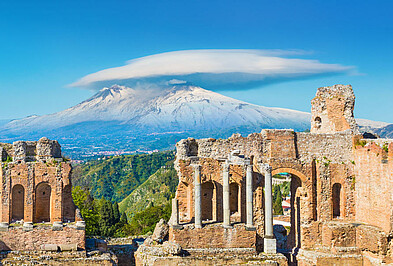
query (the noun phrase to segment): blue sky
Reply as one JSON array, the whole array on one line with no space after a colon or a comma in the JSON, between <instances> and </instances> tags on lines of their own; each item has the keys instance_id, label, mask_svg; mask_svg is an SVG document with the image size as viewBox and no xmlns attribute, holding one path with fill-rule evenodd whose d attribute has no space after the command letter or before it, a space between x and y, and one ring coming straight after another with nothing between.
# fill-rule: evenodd
<instances>
[{"instance_id":1,"label":"blue sky","mask_svg":"<svg viewBox=\"0 0 393 266\"><path fill-rule=\"evenodd\" d=\"M326 64L338 64L344 66L354 66L359 74L344 74L276 83L248 90L220 90L222 94L260 105L285 107L305 111L310 110L310 101L318 87L340 83L353 85L357 99L355 114L358 117L389 122L393 122L391 103L393 96L393 17L391 13L393 4L389 1L189 1L90 1L0 1L0 90L1 94L0 119L18 118L33 114L39 115L59 111L76 104L92 95L93 91L80 88L65 87L86 75L108 68L122 66L128 60L154 54L180 50L201 49L275 49L290 50L295 49L307 51L301 58L314 59Z\"/></svg>"}]
</instances>

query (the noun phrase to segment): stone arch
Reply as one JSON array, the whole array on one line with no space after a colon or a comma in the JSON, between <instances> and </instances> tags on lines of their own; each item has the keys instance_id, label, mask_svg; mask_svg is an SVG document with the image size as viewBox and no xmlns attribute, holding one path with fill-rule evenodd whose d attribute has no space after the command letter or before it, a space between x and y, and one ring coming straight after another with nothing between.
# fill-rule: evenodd
<instances>
[{"instance_id":1,"label":"stone arch","mask_svg":"<svg viewBox=\"0 0 393 266\"><path fill-rule=\"evenodd\" d=\"M12 221L16 221L23 220L24 218L25 190L23 186L19 184L17 184L13 186L12 191L12 197L11 202L12 200L11 211L11 219Z\"/></svg>"},{"instance_id":2,"label":"stone arch","mask_svg":"<svg viewBox=\"0 0 393 266\"><path fill-rule=\"evenodd\" d=\"M213 211L214 203L213 201L214 197L215 187L213 183L214 182L209 181L201 184L201 191L202 197L201 201L202 205L201 211L202 209L202 220L213 220L213 216L214 210Z\"/></svg>"},{"instance_id":3,"label":"stone arch","mask_svg":"<svg viewBox=\"0 0 393 266\"><path fill-rule=\"evenodd\" d=\"M191 217L193 217L193 190L192 186L185 182L181 181L178 186L176 199L177 198L179 201L179 217L180 221L185 222L187 222L191 221Z\"/></svg>"},{"instance_id":4,"label":"stone arch","mask_svg":"<svg viewBox=\"0 0 393 266\"><path fill-rule=\"evenodd\" d=\"M230 213L231 215L239 211L240 210L239 205L239 197L241 193L239 191L239 187L240 187L236 182L232 182L229 186L230 196L229 194L230 200Z\"/></svg>"},{"instance_id":5,"label":"stone arch","mask_svg":"<svg viewBox=\"0 0 393 266\"><path fill-rule=\"evenodd\" d=\"M51 186L47 183L40 183L36 186L35 195L35 222L39 223L42 222L50 222L51 218Z\"/></svg>"},{"instance_id":6,"label":"stone arch","mask_svg":"<svg viewBox=\"0 0 393 266\"><path fill-rule=\"evenodd\" d=\"M276 175L277 174L282 173L284 172L289 173L298 177L302 183L306 182L307 180L307 179L306 175L305 175L299 171L292 168L288 168L282 167L284 168L277 168L272 171L272 176Z\"/></svg>"},{"instance_id":7,"label":"stone arch","mask_svg":"<svg viewBox=\"0 0 393 266\"><path fill-rule=\"evenodd\" d=\"M317 116L317 118L316 116L314 120L315 126L316 130L317 129L321 128L322 124L322 122L321 117Z\"/></svg>"},{"instance_id":8,"label":"stone arch","mask_svg":"<svg viewBox=\"0 0 393 266\"><path fill-rule=\"evenodd\" d=\"M342 185L339 183L334 183L332 187L332 212L333 218L338 218L342 216L344 214L341 212L342 198Z\"/></svg>"},{"instance_id":9,"label":"stone arch","mask_svg":"<svg viewBox=\"0 0 393 266\"><path fill-rule=\"evenodd\" d=\"M75 206L72 197L71 184L67 184L63 189L62 197L63 211L63 221L66 222L74 222L75 220Z\"/></svg>"},{"instance_id":10,"label":"stone arch","mask_svg":"<svg viewBox=\"0 0 393 266\"><path fill-rule=\"evenodd\" d=\"M278 168L272 171L273 176L277 174L285 172L291 174L291 180L290 189L291 195L290 200L291 204L290 217L291 228L288 235L286 247L287 245L288 250L292 250L294 248L301 248L301 221L304 217L303 209L305 202L302 201L302 195L305 191L304 185L308 178L302 173L292 168Z\"/></svg>"},{"instance_id":11,"label":"stone arch","mask_svg":"<svg viewBox=\"0 0 393 266\"><path fill-rule=\"evenodd\" d=\"M229 196L230 202L229 200L230 214L230 218L231 222L240 222L242 221L242 217L246 215L245 214L241 213L244 212L246 208L242 208L241 203L241 198L245 196L243 195L242 197L242 186L235 182L231 182L229 186L229 190L230 194Z\"/></svg>"}]
</instances>

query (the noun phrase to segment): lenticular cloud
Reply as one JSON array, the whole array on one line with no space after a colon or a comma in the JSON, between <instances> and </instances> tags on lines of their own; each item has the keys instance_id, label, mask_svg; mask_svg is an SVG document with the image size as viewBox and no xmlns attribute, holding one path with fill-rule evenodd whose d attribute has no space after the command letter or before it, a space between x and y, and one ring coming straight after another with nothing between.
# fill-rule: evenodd
<instances>
[{"instance_id":1,"label":"lenticular cloud","mask_svg":"<svg viewBox=\"0 0 393 266\"><path fill-rule=\"evenodd\" d=\"M228 85L240 88L245 87L261 85L268 83L294 79L305 78L322 75L328 75L344 73L349 71L354 68L337 64L325 64L315 60L292 58L304 54L300 51L270 50L235 50L188 50L163 53L139 58L128 61L124 66L106 69L88 75L71 84L72 87L85 87L92 88L107 84L120 83L127 84L140 81L177 80L195 83L206 86L212 85L225 88Z\"/></svg>"}]
</instances>

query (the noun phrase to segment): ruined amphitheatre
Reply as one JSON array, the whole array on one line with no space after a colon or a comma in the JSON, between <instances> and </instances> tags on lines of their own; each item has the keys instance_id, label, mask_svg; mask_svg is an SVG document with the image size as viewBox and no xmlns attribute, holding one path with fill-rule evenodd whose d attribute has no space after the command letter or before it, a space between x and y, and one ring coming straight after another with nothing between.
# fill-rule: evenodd
<instances>
[{"instance_id":1,"label":"ruined amphitheatre","mask_svg":"<svg viewBox=\"0 0 393 266\"><path fill-rule=\"evenodd\" d=\"M336 85L319 88L312 102L311 132L266 129L246 137L236 134L228 139L185 139L178 142L175 165L179 179L176 195L172 202L172 216L169 222L168 238L162 237L163 242L147 239L135 253L136 265L236 265L240 264L273 265L387 265L392 263L392 241L393 139L365 138L360 133L353 115L355 97L351 86ZM92 265L115 264L111 257L91 259L85 256L85 225L71 198L70 163L62 159L59 142L43 138L36 142L19 141L12 144L1 144L0 155L2 160L0 210L0 246L3 260L12 252L41 256L36 260L45 260L49 253L55 265ZM291 227L287 236L273 224L272 195L272 176L285 172L291 174Z\"/></svg>"},{"instance_id":2,"label":"ruined amphitheatre","mask_svg":"<svg viewBox=\"0 0 393 266\"><path fill-rule=\"evenodd\" d=\"M365 139L360 133L353 114L355 97L351 86L336 85L331 87L320 87L312 101L312 119L310 132L295 132L291 130L277 130L265 129L245 137L235 134L228 139L185 139L178 142L175 166L178 172L179 183L173 204L169 232L169 241L160 246L149 241L140 247L136 254L137 265L218 265L222 264L295 265L384 265L392 263L392 233L393 217L392 213L393 169L393 139ZM291 229L284 243L275 238L280 234L273 226L272 199L272 176L281 172L291 173ZM178 253L183 256L172 255Z\"/></svg>"}]
</instances>

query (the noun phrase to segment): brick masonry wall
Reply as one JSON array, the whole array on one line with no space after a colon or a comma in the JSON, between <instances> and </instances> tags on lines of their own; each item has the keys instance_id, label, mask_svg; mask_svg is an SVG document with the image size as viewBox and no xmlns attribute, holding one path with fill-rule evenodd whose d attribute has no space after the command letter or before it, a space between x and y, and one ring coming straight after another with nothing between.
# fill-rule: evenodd
<instances>
[{"instance_id":1,"label":"brick masonry wall","mask_svg":"<svg viewBox=\"0 0 393 266\"><path fill-rule=\"evenodd\" d=\"M356 166L355 169L355 174L356 178L354 183L356 191L356 220L362 222L379 227L387 233L392 231L392 204L393 178L393 143L390 143L388 153L378 145L372 142L371 142L363 147L360 145L355 146L354 154L355 156L354 162Z\"/></svg>"},{"instance_id":2,"label":"brick masonry wall","mask_svg":"<svg viewBox=\"0 0 393 266\"><path fill-rule=\"evenodd\" d=\"M179 200L179 213L181 222L191 222L194 215L194 185L194 169L191 165L196 163L201 166L201 182L213 182L215 188L213 200L213 220L222 221L222 172L223 164L233 150L238 149L241 155L251 158L253 166L254 212L254 223L257 227L258 239L262 239L264 234L264 199L263 190L264 184L262 164L267 162L272 166L273 174L288 172L298 181L292 192L294 205L292 210L302 219L292 218L292 223L301 225L308 229L300 232L306 234L299 239L313 239L316 246L321 243L319 222L331 221L333 217L332 187L336 183L341 184L340 205L341 218L355 218L355 202L353 182L353 135L346 133L323 134L301 133L296 133L292 130L262 130L262 132L243 137L237 134L226 140L203 139L199 140L189 139L183 140L177 144L177 159L175 164L179 176L180 182L176 196ZM244 165L231 165L230 170L231 182L236 182L240 187L244 186L245 176ZM245 196L243 190L239 193L240 207L240 222L245 220ZM293 229L288 242L292 245L297 245L297 234ZM203 205L202 212L207 208L212 207Z\"/></svg>"},{"instance_id":3,"label":"brick masonry wall","mask_svg":"<svg viewBox=\"0 0 393 266\"><path fill-rule=\"evenodd\" d=\"M256 238L256 231L247 231L244 224L238 224L229 229L221 227L223 225L208 225L200 229L196 229L188 226L182 229L176 229L170 228L169 239L179 244L183 249L194 248L255 248Z\"/></svg>"},{"instance_id":4,"label":"brick masonry wall","mask_svg":"<svg viewBox=\"0 0 393 266\"><path fill-rule=\"evenodd\" d=\"M0 173L0 178L2 179L1 196L1 222L5 222L12 223L13 219L12 215L14 206L12 201L13 197L12 193L13 189L16 185L22 186L24 190L24 200L23 209L24 216L23 220L26 222L41 222L46 212L50 212L49 222L59 221L70 222L75 221L75 212L76 208L72 200L71 192L70 188L71 184L70 176L71 170L71 164L64 162L54 162L21 162L3 163ZM41 197L48 197L48 201L44 203ZM42 190L42 185L46 185L51 188ZM45 191L46 195L41 195Z\"/></svg>"},{"instance_id":5,"label":"brick masonry wall","mask_svg":"<svg viewBox=\"0 0 393 266\"><path fill-rule=\"evenodd\" d=\"M85 249L85 230L78 230L69 226L64 226L62 231L54 231L51 226L39 225L41 226L34 227L34 229L30 231L24 231L22 226L16 227L11 227L6 231L0 231L0 250L4 251L9 250L31 250L43 250L43 245L48 244L60 245L67 244L76 244L79 249Z\"/></svg>"}]
</instances>

